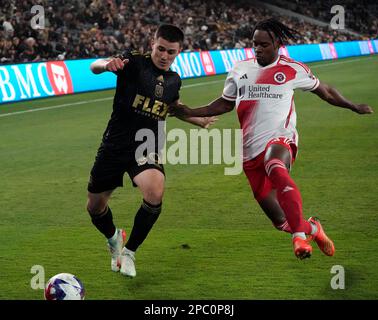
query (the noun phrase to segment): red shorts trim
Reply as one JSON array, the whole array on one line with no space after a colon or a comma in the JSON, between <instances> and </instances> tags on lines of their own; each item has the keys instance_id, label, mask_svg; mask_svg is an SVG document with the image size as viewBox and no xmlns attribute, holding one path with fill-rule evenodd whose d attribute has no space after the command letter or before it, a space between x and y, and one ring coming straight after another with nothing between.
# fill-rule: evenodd
<instances>
[{"instance_id":1,"label":"red shorts trim","mask_svg":"<svg viewBox=\"0 0 378 320\"><path fill-rule=\"evenodd\" d=\"M273 189L272 184L265 170L264 159L266 151L272 144L279 144L283 146L288 149L291 155L291 163L293 163L295 159L297 152L297 147L294 142L287 138L279 137L280 138L275 138L269 141L265 148L265 150L256 157L243 163L243 169L248 179L250 185L252 189L255 199L259 202L266 198Z\"/></svg>"}]
</instances>

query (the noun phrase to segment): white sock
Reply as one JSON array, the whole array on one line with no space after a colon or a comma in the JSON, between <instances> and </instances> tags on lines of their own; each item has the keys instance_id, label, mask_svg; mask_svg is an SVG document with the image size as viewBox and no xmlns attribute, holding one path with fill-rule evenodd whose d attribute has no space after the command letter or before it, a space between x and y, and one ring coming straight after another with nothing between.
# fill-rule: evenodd
<instances>
[{"instance_id":1,"label":"white sock","mask_svg":"<svg viewBox=\"0 0 378 320\"><path fill-rule=\"evenodd\" d=\"M295 237L300 237L300 238L305 240L307 239L305 233L303 232L295 232L297 233L293 233L292 236L293 240Z\"/></svg>"},{"instance_id":2,"label":"white sock","mask_svg":"<svg viewBox=\"0 0 378 320\"><path fill-rule=\"evenodd\" d=\"M114 244L116 241L118 234L118 230L116 229L114 234L110 239L109 237L108 241L110 244Z\"/></svg>"},{"instance_id":3,"label":"white sock","mask_svg":"<svg viewBox=\"0 0 378 320\"><path fill-rule=\"evenodd\" d=\"M317 226L315 224L311 222L310 223L312 228L311 233L311 235L314 235L318 230Z\"/></svg>"}]
</instances>

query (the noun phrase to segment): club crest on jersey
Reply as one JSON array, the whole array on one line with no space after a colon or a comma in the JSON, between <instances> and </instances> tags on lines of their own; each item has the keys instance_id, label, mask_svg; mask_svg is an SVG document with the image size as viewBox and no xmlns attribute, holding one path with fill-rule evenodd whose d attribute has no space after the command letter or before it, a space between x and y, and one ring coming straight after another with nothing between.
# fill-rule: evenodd
<instances>
[{"instance_id":1,"label":"club crest on jersey","mask_svg":"<svg viewBox=\"0 0 378 320\"><path fill-rule=\"evenodd\" d=\"M155 87L155 97L158 98L162 98L163 96L164 87L163 89L164 77L161 75L156 78L156 79L158 82L158 83Z\"/></svg>"},{"instance_id":2,"label":"club crest on jersey","mask_svg":"<svg viewBox=\"0 0 378 320\"><path fill-rule=\"evenodd\" d=\"M164 89L162 83L158 83L155 87L155 97L158 98L162 98L163 96Z\"/></svg>"},{"instance_id":3,"label":"club crest on jersey","mask_svg":"<svg viewBox=\"0 0 378 320\"><path fill-rule=\"evenodd\" d=\"M274 79L276 82L281 84L285 82L286 81L286 77L284 73L282 72L278 72L274 74Z\"/></svg>"}]
</instances>

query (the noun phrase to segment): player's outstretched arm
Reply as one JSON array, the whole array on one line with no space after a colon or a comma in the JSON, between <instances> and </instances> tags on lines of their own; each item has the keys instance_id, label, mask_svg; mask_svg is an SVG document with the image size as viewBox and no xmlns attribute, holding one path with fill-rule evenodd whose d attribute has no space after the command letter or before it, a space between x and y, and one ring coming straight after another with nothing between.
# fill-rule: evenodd
<instances>
[{"instance_id":1,"label":"player's outstretched arm","mask_svg":"<svg viewBox=\"0 0 378 320\"><path fill-rule=\"evenodd\" d=\"M108 71L115 72L123 69L124 67L129 61L128 59L122 59L118 57L114 57L116 58L100 59L99 59L93 62L90 66L91 71L95 74L100 74L106 71Z\"/></svg>"},{"instance_id":2,"label":"player's outstretched arm","mask_svg":"<svg viewBox=\"0 0 378 320\"><path fill-rule=\"evenodd\" d=\"M356 104L350 101L344 97L334 88L324 83L320 83L316 90L311 91L322 99L335 106L349 109L357 113L362 114L369 114L373 113L373 109L369 105L365 104Z\"/></svg>"},{"instance_id":3,"label":"player's outstretched arm","mask_svg":"<svg viewBox=\"0 0 378 320\"><path fill-rule=\"evenodd\" d=\"M172 114L169 116L175 116L179 119L181 120L206 129L216 122L218 118L214 116L208 117L194 117L183 115L172 115ZM177 100L173 103L172 103L170 107L179 105L184 106L179 100Z\"/></svg>"},{"instance_id":4,"label":"player's outstretched arm","mask_svg":"<svg viewBox=\"0 0 378 320\"><path fill-rule=\"evenodd\" d=\"M171 116L182 117L210 117L223 114L224 113L229 112L233 109L235 105L235 101L229 101L221 97L208 104L209 105L194 109L192 109L185 105L177 101L169 106L169 112Z\"/></svg>"},{"instance_id":5,"label":"player's outstretched arm","mask_svg":"<svg viewBox=\"0 0 378 320\"><path fill-rule=\"evenodd\" d=\"M177 118L181 120L206 129L208 128L215 123L218 119L216 116L206 117L183 117L177 116Z\"/></svg>"}]
</instances>

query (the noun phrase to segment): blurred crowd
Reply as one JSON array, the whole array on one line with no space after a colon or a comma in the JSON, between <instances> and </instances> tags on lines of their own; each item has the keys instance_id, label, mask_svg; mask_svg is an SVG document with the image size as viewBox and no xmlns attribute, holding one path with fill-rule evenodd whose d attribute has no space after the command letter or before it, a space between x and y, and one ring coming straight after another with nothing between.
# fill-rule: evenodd
<instances>
[{"instance_id":1,"label":"blurred crowd","mask_svg":"<svg viewBox=\"0 0 378 320\"><path fill-rule=\"evenodd\" d=\"M341 1L335 0L267 0L266 2L279 6L304 15L310 17L326 22L331 21L332 17L339 12L340 5L344 11L345 17L345 27L361 34L365 37L372 38L378 38L378 4L377 0L345 0ZM334 8L335 12L331 12L331 8L335 6L339 6Z\"/></svg>"},{"instance_id":2,"label":"blurred crowd","mask_svg":"<svg viewBox=\"0 0 378 320\"><path fill-rule=\"evenodd\" d=\"M107 57L121 52L128 47L144 52L150 50L150 37L160 23L172 23L179 26L185 33L184 51L210 50L252 47L251 30L258 21L274 16L290 27L298 31L300 35L295 43L315 43L354 40L372 37L377 37L377 20L371 19L371 24L367 24L363 16L348 14L348 27L363 35L362 37L310 24L298 19L285 16L276 16L276 14L246 0L211 0L206 2L198 0L50 0L0 0L0 63L39 61L55 59L72 59L92 57ZM292 0L287 3L293 6L293 11L324 20L329 18L320 14L324 11L328 15L331 7L324 7L328 1L316 1ZM30 21L37 13L31 13L31 8L37 4L43 6L45 13L45 27L41 29L32 29ZM367 14L361 11L367 18Z\"/></svg>"}]
</instances>

